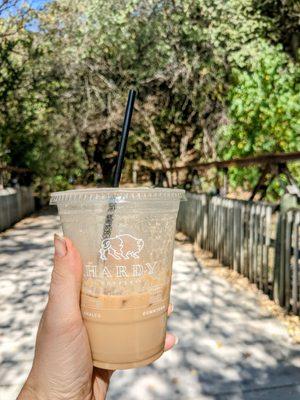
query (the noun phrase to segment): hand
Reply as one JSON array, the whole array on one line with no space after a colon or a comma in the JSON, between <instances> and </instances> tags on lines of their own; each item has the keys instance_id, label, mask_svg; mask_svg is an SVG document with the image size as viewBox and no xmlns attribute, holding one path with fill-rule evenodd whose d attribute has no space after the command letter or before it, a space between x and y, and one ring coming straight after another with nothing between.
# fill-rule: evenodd
<instances>
[{"instance_id":1,"label":"hand","mask_svg":"<svg viewBox=\"0 0 300 400\"><path fill-rule=\"evenodd\" d=\"M36 342L35 354L32 368L27 380L17 400L100 400L105 399L110 379L113 371L101 369L93 367L91 353L87 333L80 313L80 292L83 268L79 253L68 238L61 238L55 234L54 244L55 248L54 263L48 301L40 322ZM171 349L176 343L176 338L170 334L166 335L165 351ZM169 313L173 310L169 307Z\"/></svg>"}]
</instances>

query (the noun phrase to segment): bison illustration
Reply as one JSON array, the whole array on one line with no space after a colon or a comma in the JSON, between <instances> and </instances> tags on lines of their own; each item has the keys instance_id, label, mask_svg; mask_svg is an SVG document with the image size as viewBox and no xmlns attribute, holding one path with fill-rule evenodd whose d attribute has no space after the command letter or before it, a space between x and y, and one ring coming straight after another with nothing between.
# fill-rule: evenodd
<instances>
[{"instance_id":1,"label":"bison illustration","mask_svg":"<svg viewBox=\"0 0 300 400\"><path fill-rule=\"evenodd\" d=\"M133 236L129 234L121 234L114 237L109 238L102 240L100 251L100 258L103 260L107 260L107 254L108 254L118 260L124 259L128 259L131 257L136 259L139 258L139 254L142 249L144 245L143 239L138 239Z\"/></svg>"}]
</instances>

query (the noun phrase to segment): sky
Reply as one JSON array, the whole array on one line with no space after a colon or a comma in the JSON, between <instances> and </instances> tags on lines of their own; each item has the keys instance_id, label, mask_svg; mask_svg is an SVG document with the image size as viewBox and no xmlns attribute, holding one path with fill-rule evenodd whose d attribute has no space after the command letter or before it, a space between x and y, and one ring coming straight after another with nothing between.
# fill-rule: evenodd
<instances>
[{"instance_id":1,"label":"sky","mask_svg":"<svg viewBox=\"0 0 300 400\"><path fill-rule=\"evenodd\" d=\"M27 3L33 8L38 9L42 8L44 4L48 2L48 0L27 0L26 3ZM22 0L18 2L19 6L23 3L24 3L24 0Z\"/></svg>"},{"instance_id":2,"label":"sky","mask_svg":"<svg viewBox=\"0 0 300 400\"><path fill-rule=\"evenodd\" d=\"M5 17L5 14L12 14L17 10L23 6L21 5L25 3L27 4L31 7L35 9L41 9L43 6L45 4L51 0L19 0L16 5L16 6L10 8L7 13L3 13Z\"/></svg>"},{"instance_id":3,"label":"sky","mask_svg":"<svg viewBox=\"0 0 300 400\"><path fill-rule=\"evenodd\" d=\"M48 2L48 0L30 0L28 1L29 5L31 5L32 8L38 9L42 8L44 4Z\"/></svg>"},{"instance_id":4,"label":"sky","mask_svg":"<svg viewBox=\"0 0 300 400\"><path fill-rule=\"evenodd\" d=\"M10 7L6 10L5 10L1 13L1 17L5 18L15 14L22 6L25 3L29 5L30 7L38 10L42 9L45 4L50 2L52 0L18 0L15 6L14 7ZM32 31L37 31L38 29L38 24L36 20L32 20L29 24L26 25L27 29L31 30Z\"/></svg>"}]
</instances>

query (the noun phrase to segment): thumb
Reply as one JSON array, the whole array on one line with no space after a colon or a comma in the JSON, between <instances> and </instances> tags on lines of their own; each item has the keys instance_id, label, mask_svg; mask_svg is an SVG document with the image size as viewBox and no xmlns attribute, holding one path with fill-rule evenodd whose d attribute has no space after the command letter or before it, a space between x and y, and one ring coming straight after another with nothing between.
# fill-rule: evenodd
<instances>
[{"instance_id":1,"label":"thumb","mask_svg":"<svg viewBox=\"0 0 300 400\"><path fill-rule=\"evenodd\" d=\"M55 254L54 252L54 268L53 268L49 294L48 306L55 309L56 316L62 315L67 316L75 313L79 311L80 295L82 276L82 271L83 269L80 255L70 239L56 235L55 234L54 239Z\"/></svg>"}]
</instances>

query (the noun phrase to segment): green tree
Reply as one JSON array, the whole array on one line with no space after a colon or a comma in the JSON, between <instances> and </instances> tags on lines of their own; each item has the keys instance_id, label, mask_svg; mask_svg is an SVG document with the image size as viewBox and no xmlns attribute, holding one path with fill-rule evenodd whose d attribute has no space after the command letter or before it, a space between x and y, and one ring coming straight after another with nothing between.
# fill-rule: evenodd
<instances>
[{"instance_id":1,"label":"green tree","mask_svg":"<svg viewBox=\"0 0 300 400\"><path fill-rule=\"evenodd\" d=\"M174 166L189 165L192 161L245 156L270 151L286 151L298 148L298 107L299 61L287 43L296 31L295 19L297 12L293 2L246 0L136 0L107 2L103 0L50 1L43 11L29 14L39 28L33 33L25 23L14 37L18 42L22 56L9 51L9 69L13 64L15 73L8 80L14 89L7 87L7 95L0 100L0 109L2 150L7 162L22 166L29 166L35 173L34 180L39 187L63 187L74 181L85 183L108 182L112 174L128 89L133 86L139 91L127 153L127 159L160 168ZM245 178L251 187L257 179L257 170L253 170L252 175L238 171L230 173L232 184L239 185ZM264 6L276 2L278 16ZM176 183L175 177L168 173L167 180L170 185ZM283 29L283 21L287 22L288 35ZM9 76L3 66L1 76Z\"/></svg>"},{"instance_id":2,"label":"green tree","mask_svg":"<svg viewBox=\"0 0 300 400\"><path fill-rule=\"evenodd\" d=\"M61 104L60 99L62 87L57 82L51 68L39 68L46 51L43 43L39 43L36 39L37 34L28 30L27 25L36 15L32 10L22 9L19 13L1 19L0 65L0 146L1 164L28 168L30 173L19 178L19 182L27 184L34 180L40 191L47 191L57 188L64 188L68 186L70 181L80 175L81 169L84 165L84 155L78 140L74 140L68 133L63 131L62 125L52 125L52 120L56 114ZM5 12L14 3L6 2Z\"/></svg>"},{"instance_id":3,"label":"green tree","mask_svg":"<svg viewBox=\"0 0 300 400\"><path fill-rule=\"evenodd\" d=\"M300 147L300 70L283 51L281 45L274 46L262 41L259 51L249 46L248 51L251 55L242 68L234 68L232 72L233 80L231 88L228 93L229 125L220 128L219 154L221 158L227 159L265 153L299 151ZM231 183L236 186L246 182L247 186L252 186L257 182L258 176L257 169L239 170L235 168L231 170Z\"/></svg>"}]
</instances>

